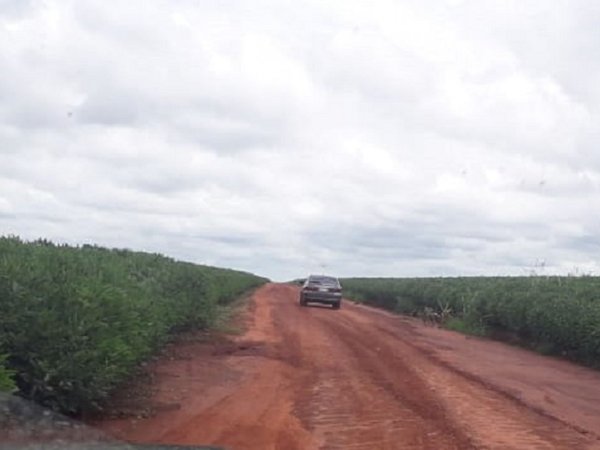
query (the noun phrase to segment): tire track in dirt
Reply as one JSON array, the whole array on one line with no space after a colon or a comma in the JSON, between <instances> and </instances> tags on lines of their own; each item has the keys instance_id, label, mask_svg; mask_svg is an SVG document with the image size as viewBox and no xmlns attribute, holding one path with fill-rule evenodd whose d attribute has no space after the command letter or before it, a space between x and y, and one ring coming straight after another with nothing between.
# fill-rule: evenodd
<instances>
[{"instance_id":1,"label":"tire track in dirt","mask_svg":"<svg viewBox=\"0 0 600 450\"><path fill-rule=\"evenodd\" d=\"M255 293L248 332L236 340L256 347L256 351L234 351L209 358L202 354L192 370L162 379L162 392L185 389L188 397L179 411L161 411L157 416L135 422L128 420L108 422L100 425L123 439L138 442L221 445L233 449L466 449L598 449L600 442L594 432L582 433L576 429L579 416L566 397L556 397L572 415L556 421L547 410L537 411L507 394L510 389L495 389L493 385L513 382L519 370L531 377L527 367L513 364L510 379L495 379L488 384L483 372L472 374L466 361L458 370L436 353L458 357L471 351L476 343L482 367L486 367L486 346L503 350L503 364L511 365L513 352L510 347L497 347L498 343L472 342L445 330L431 331L416 323L346 302L340 311L319 307L302 308L298 304L298 289L290 285L269 284ZM195 380L212 365L217 363L222 377L191 384L185 376ZM586 373L578 381L591 392L600 388L600 379ZM600 422L600 414L590 418L595 406L591 402L588 408L578 408L586 417L586 429ZM540 378L538 383L556 383L558 374L565 374L554 366L553 379ZM166 361L160 370L172 374L173 368ZM515 360L524 356L515 349ZM538 365L551 360L536 360ZM538 366L538 373L546 373Z\"/></svg>"},{"instance_id":2,"label":"tire track in dirt","mask_svg":"<svg viewBox=\"0 0 600 450\"><path fill-rule=\"evenodd\" d=\"M383 387L383 399L395 399L398 403L408 407L413 417L421 417L423 421L414 423L414 428L423 429L426 422L436 425L444 435L463 436L459 448L466 448L468 440L476 448L591 448L597 444L557 421L540 415L494 391L430 361L423 352L418 351L398 336L394 340L386 339L378 326L381 318L375 323L363 322L358 318L331 321L323 315L327 322L326 326L333 330L336 337L355 353L363 365L362 370L354 370L353 373L368 373L369 377L363 385L375 384ZM431 448L451 448L436 443ZM401 434L405 435L409 427L403 427ZM421 448L427 448L426 442L420 442Z\"/></svg>"},{"instance_id":3,"label":"tire track in dirt","mask_svg":"<svg viewBox=\"0 0 600 450\"><path fill-rule=\"evenodd\" d=\"M318 316L338 313L321 308L308 308L298 311L291 323L286 309L277 309L274 322L283 324L284 342L294 340L301 342L292 358L304 373L297 373L295 412L323 448L383 449L404 448L470 448L468 440L445 422L438 412L437 405L416 402L396 401L382 385L373 381L378 372L371 367L365 367L363 354L359 353L344 343L343 336L335 328L322 323ZM414 410L417 404L432 408L427 412ZM336 316L336 321L343 320L342 316Z\"/></svg>"}]
</instances>

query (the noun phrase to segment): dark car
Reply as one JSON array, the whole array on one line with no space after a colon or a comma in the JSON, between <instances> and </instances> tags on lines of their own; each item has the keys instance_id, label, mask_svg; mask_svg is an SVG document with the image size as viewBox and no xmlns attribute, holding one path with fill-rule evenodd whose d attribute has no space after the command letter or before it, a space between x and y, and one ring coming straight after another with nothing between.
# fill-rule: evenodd
<instances>
[{"instance_id":1,"label":"dark car","mask_svg":"<svg viewBox=\"0 0 600 450\"><path fill-rule=\"evenodd\" d=\"M310 275L305 281L301 288L300 297L300 305L305 306L310 302L316 303L329 304L335 309L340 309L342 298L342 288L338 279L334 277L322 275Z\"/></svg>"}]
</instances>

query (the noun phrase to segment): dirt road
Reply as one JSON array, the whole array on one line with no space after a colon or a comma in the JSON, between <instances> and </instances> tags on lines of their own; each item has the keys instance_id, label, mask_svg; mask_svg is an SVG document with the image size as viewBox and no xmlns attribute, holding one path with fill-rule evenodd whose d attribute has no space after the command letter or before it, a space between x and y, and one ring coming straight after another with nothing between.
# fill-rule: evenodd
<instances>
[{"instance_id":1,"label":"dirt road","mask_svg":"<svg viewBox=\"0 0 600 450\"><path fill-rule=\"evenodd\" d=\"M346 302L339 312L319 306L302 308L297 303L298 289L289 285L269 284L256 292L249 314L248 331L231 344L209 347L204 343L191 343L180 346L178 357L170 361L159 361L155 367L157 388L155 401L164 406L155 417L106 421L100 427L127 441L178 444L211 444L233 449L527 449L600 449L600 373L499 343L470 337L423 325L416 321Z\"/></svg>"}]
</instances>

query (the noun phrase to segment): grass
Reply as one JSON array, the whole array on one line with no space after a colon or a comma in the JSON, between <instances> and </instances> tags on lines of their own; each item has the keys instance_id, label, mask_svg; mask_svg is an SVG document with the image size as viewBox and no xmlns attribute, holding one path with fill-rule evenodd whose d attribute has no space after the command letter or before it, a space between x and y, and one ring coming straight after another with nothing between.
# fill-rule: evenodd
<instances>
[{"instance_id":1,"label":"grass","mask_svg":"<svg viewBox=\"0 0 600 450\"><path fill-rule=\"evenodd\" d=\"M481 323L476 322L457 317L451 317L444 325L445 328L465 334L482 337L489 336L489 330Z\"/></svg>"},{"instance_id":2,"label":"grass","mask_svg":"<svg viewBox=\"0 0 600 450\"><path fill-rule=\"evenodd\" d=\"M224 334L233 335L241 335L246 331L245 326L241 323L240 316L248 305L255 290L254 288L239 297L227 305L220 306L217 318L212 328L216 331Z\"/></svg>"}]
</instances>

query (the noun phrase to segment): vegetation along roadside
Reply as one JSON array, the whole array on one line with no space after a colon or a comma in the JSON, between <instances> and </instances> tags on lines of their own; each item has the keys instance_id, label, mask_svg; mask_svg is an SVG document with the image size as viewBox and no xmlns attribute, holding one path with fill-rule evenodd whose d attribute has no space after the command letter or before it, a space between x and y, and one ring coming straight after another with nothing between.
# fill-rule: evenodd
<instances>
[{"instance_id":1,"label":"vegetation along roadside","mask_svg":"<svg viewBox=\"0 0 600 450\"><path fill-rule=\"evenodd\" d=\"M471 334L509 337L513 340L543 353L561 355L590 366L600 367L600 277L582 276L552 277L533 276L529 277L468 277L446 278L351 278L342 280L345 294L349 298L398 313L422 317L426 320L433 318L449 328Z\"/></svg>"},{"instance_id":2,"label":"vegetation along roadside","mask_svg":"<svg viewBox=\"0 0 600 450\"><path fill-rule=\"evenodd\" d=\"M220 311L242 293L265 283L266 279L249 273L181 262L162 255L84 245L80 247L54 244L45 240L26 242L16 237L0 237L0 390L18 390L19 395L64 413L75 414L99 410L108 396L138 365L165 343L171 333L189 329L210 327L218 322Z\"/></svg>"}]
</instances>

